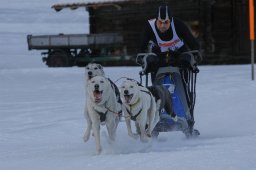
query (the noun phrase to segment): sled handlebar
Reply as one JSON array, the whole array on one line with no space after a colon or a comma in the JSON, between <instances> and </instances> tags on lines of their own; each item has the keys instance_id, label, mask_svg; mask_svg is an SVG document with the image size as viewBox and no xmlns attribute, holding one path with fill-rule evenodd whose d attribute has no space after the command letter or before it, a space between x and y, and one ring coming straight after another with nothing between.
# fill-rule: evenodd
<instances>
[{"instance_id":1,"label":"sled handlebar","mask_svg":"<svg viewBox=\"0 0 256 170\"><path fill-rule=\"evenodd\" d=\"M198 63L202 61L202 56L199 50L190 50L192 51L188 51L180 53L179 56L182 55L188 54L189 55L193 55L195 59ZM143 58L147 58L145 57L152 55L157 56L157 54L155 53L150 52L152 53L138 53L136 59L136 63L139 65L141 65L145 64L141 62L143 62Z\"/></svg>"},{"instance_id":2,"label":"sled handlebar","mask_svg":"<svg viewBox=\"0 0 256 170\"><path fill-rule=\"evenodd\" d=\"M197 62L198 63L202 61L202 56L199 50L190 50L192 51L183 52L179 55L190 54L188 55L193 55L194 57Z\"/></svg>"},{"instance_id":3,"label":"sled handlebar","mask_svg":"<svg viewBox=\"0 0 256 170\"><path fill-rule=\"evenodd\" d=\"M201 61L202 61L202 57L199 51L197 50L191 50L193 51L189 51L181 53L177 56L180 56L179 60L181 61L185 61L185 62L189 63L190 67L192 68L193 72L197 72L198 73L199 71L197 67L197 63ZM148 58L153 57L157 57L158 55L154 53L138 53L136 59L136 63L141 66L142 66L142 69L139 74L142 75L143 75L147 74L149 67L148 69L149 63L147 62L151 62L153 61L149 61ZM186 57L189 56L191 57ZM185 59L188 58L190 59Z\"/></svg>"}]
</instances>

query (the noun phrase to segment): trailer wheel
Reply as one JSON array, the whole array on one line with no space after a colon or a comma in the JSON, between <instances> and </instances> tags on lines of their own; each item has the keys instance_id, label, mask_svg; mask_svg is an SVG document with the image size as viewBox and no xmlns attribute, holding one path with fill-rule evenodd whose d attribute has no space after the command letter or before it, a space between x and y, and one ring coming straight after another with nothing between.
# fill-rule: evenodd
<instances>
[{"instance_id":1,"label":"trailer wheel","mask_svg":"<svg viewBox=\"0 0 256 170\"><path fill-rule=\"evenodd\" d=\"M61 50L57 50L52 52L51 52L48 57L47 60L46 65L47 63L48 67L68 67L69 65L69 61L70 55L65 51Z\"/></svg>"}]
</instances>

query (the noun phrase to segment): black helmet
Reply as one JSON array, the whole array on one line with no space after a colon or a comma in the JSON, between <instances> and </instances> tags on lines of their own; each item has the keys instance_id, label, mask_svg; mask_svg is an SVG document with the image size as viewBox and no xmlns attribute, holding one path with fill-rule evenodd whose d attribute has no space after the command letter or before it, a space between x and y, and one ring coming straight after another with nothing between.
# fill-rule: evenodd
<instances>
[{"instance_id":1,"label":"black helmet","mask_svg":"<svg viewBox=\"0 0 256 170\"><path fill-rule=\"evenodd\" d=\"M165 21L171 18L171 13L169 7L166 5L162 5L160 6L159 7L157 12L157 16L156 19L157 19Z\"/></svg>"}]
</instances>

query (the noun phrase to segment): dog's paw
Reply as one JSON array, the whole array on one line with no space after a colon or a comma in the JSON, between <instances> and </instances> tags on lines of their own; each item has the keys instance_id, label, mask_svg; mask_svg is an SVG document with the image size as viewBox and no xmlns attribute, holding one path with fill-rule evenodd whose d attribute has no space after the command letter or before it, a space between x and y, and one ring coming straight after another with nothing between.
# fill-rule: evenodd
<instances>
[{"instance_id":1,"label":"dog's paw","mask_svg":"<svg viewBox=\"0 0 256 170\"><path fill-rule=\"evenodd\" d=\"M147 128L145 132L147 137L151 137L152 135L151 136L152 130L151 128Z\"/></svg>"},{"instance_id":2,"label":"dog's paw","mask_svg":"<svg viewBox=\"0 0 256 170\"><path fill-rule=\"evenodd\" d=\"M147 137L151 138L153 136L149 133L145 134L147 135Z\"/></svg>"},{"instance_id":3,"label":"dog's paw","mask_svg":"<svg viewBox=\"0 0 256 170\"><path fill-rule=\"evenodd\" d=\"M102 151L102 148L100 148L96 150L96 155L100 155Z\"/></svg>"},{"instance_id":4,"label":"dog's paw","mask_svg":"<svg viewBox=\"0 0 256 170\"><path fill-rule=\"evenodd\" d=\"M149 138L146 136L142 137L140 139L141 142L145 143L149 142Z\"/></svg>"},{"instance_id":5,"label":"dog's paw","mask_svg":"<svg viewBox=\"0 0 256 170\"><path fill-rule=\"evenodd\" d=\"M83 138L84 142L87 142L89 140L90 136L90 134L85 134Z\"/></svg>"},{"instance_id":6,"label":"dog's paw","mask_svg":"<svg viewBox=\"0 0 256 170\"><path fill-rule=\"evenodd\" d=\"M104 121L102 122L99 123L103 126L106 125L106 121Z\"/></svg>"},{"instance_id":7,"label":"dog's paw","mask_svg":"<svg viewBox=\"0 0 256 170\"><path fill-rule=\"evenodd\" d=\"M139 138L139 134L134 133L130 133L129 136L137 140Z\"/></svg>"},{"instance_id":8,"label":"dog's paw","mask_svg":"<svg viewBox=\"0 0 256 170\"><path fill-rule=\"evenodd\" d=\"M136 132L139 136L141 133L140 129L136 129Z\"/></svg>"}]
</instances>

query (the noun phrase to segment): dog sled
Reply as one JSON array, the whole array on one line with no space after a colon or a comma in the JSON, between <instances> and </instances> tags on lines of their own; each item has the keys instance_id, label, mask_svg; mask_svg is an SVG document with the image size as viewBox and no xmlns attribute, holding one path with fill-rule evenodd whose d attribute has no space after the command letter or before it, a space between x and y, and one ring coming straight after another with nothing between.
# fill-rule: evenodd
<instances>
[{"instance_id":1,"label":"dog sled","mask_svg":"<svg viewBox=\"0 0 256 170\"><path fill-rule=\"evenodd\" d=\"M196 84L197 74L199 70L196 63L201 60L200 52L195 50L182 53L177 57L179 60L175 66L168 66L158 67L155 74L155 80L151 83L154 85L162 85L167 88L171 97L172 109L176 115L176 119L172 118L174 117L168 113L163 108L160 112L160 120L155 127L152 133L152 137L157 137L160 132L181 131L185 134L186 137L192 137L200 135L199 131L194 128L194 109L196 98ZM156 70L151 68L156 64L152 58L157 58L156 54L152 53L140 53L137 55L136 62L143 68L140 72L140 83L143 84L142 77L145 76L145 86L148 87L148 73L154 74L151 72Z\"/></svg>"}]
</instances>

